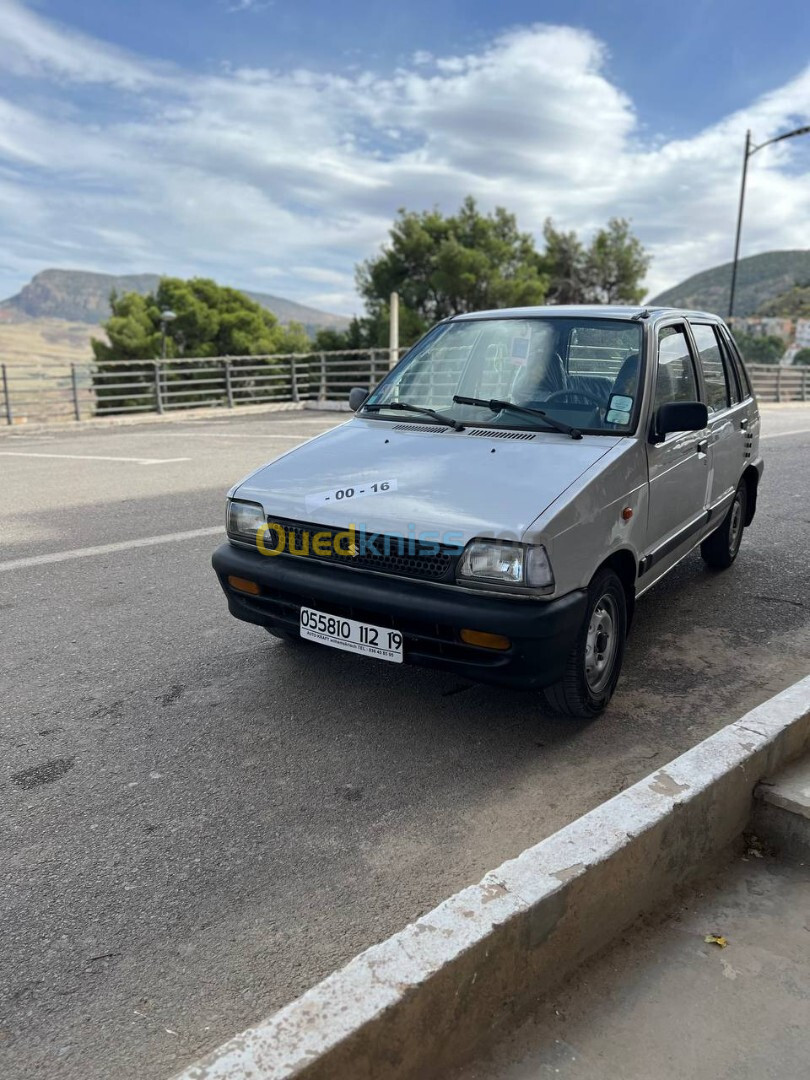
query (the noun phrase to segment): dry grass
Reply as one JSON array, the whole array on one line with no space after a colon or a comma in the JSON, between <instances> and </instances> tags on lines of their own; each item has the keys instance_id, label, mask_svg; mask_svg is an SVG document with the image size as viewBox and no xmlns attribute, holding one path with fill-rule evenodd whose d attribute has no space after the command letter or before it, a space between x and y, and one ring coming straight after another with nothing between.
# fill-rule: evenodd
<instances>
[{"instance_id":1,"label":"dry grass","mask_svg":"<svg viewBox=\"0 0 810 1080\"><path fill-rule=\"evenodd\" d=\"M90 340L92 336L100 337L104 334L99 327L84 323L74 323L52 318L42 318L16 322L0 321L0 361L8 366L33 365L45 367L57 366L68 366L72 363L88 363L92 358Z\"/></svg>"},{"instance_id":2,"label":"dry grass","mask_svg":"<svg viewBox=\"0 0 810 1080\"><path fill-rule=\"evenodd\" d=\"M5 365L15 423L72 415L73 411L71 379L71 364L86 366L92 359L90 338L104 336L100 327L84 323L76 323L53 318L41 318L16 321L0 321L0 363ZM91 413L93 405L88 378L81 379L83 412ZM0 424L5 421L5 401L0 399Z\"/></svg>"}]
</instances>

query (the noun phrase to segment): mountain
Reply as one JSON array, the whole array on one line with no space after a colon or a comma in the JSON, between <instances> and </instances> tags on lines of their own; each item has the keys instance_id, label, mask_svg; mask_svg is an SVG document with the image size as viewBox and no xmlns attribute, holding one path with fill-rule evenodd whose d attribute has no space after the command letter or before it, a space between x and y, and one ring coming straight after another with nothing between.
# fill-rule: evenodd
<instances>
[{"instance_id":1,"label":"mountain","mask_svg":"<svg viewBox=\"0 0 810 1080\"><path fill-rule=\"evenodd\" d=\"M773 316L783 318L810 318L810 283L802 286L798 285L768 301L759 308L756 315L765 316Z\"/></svg>"},{"instance_id":2,"label":"mountain","mask_svg":"<svg viewBox=\"0 0 810 1080\"><path fill-rule=\"evenodd\" d=\"M119 276L73 270L48 269L37 274L14 296L0 303L0 321L15 321L46 318L93 324L103 322L110 315L109 296L112 290L122 293L132 291L143 294L155 290L161 276L154 274L143 274ZM251 298L272 312L283 323L294 321L304 325L310 335L322 328L344 329L350 321L345 317L331 314L273 295L243 290Z\"/></svg>"},{"instance_id":3,"label":"mountain","mask_svg":"<svg viewBox=\"0 0 810 1080\"><path fill-rule=\"evenodd\" d=\"M756 315L765 304L796 286L810 284L810 250L771 251L739 260L735 300L735 316ZM680 284L661 293L649 302L650 306L674 306L714 312L723 316L727 315L732 263L726 263L692 276Z\"/></svg>"}]
</instances>

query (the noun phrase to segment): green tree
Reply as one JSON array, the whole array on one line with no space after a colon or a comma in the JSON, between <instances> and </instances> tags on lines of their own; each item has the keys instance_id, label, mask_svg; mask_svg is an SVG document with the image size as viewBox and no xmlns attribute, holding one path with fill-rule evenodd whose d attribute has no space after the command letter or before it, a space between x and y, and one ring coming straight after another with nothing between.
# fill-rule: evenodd
<instances>
[{"instance_id":1,"label":"green tree","mask_svg":"<svg viewBox=\"0 0 810 1080\"><path fill-rule=\"evenodd\" d=\"M777 364L785 352L785 343L780 337L773 335L758 336L741 331L735 331L734 338L744 358L748 363L769 364Z\"/></svg>"},{"instance_id":2,"label":"green tree","mask_svg":"<svg viewBox=\"0 0 810 1080\"><path fill-rule=\"evenodd\" d=\"M564 232L556 229L550 217L544 224L545 251L540 257L540 265L549 278L548 299L556 304L583 304L639 303L645 293L643 282L650 260L639 240L631 233L628 220L612 218L607 226L596 233L589 246L585 247L574 231Z\"/></svg>"},{"instance_id":3,"label":"green tree","mask_svg":"<svg viewBox=\"0 0 810 1080\"><path fill-rule=\"evenodd\" d=\"M500 207L487 216L479 212L474 199L469 196L455 215L445 216L437 209L420 213L401 210L391 229L389 243L379 255L358 266L357 287L366 302L369 323L366 330L379 341L387 321L387 302L392 291L399 292L402 339L416 337L436 321L457 313L479 309L538 304L545 299L547 280L539 267L532 236L518 231L515 217Z\"/></svg>"},{"instance_id":4,"label":"green tree","mask_svg":"<svg viewBox=\"0 0 810 1080\"><path fill-rule=\"evenodd\" d=\"M366 307L366 315L354 319L347 332L323 332L316 337L317 347L341 349L387 347L390 292L397 291L400 297L400 342L410 345L438 320L464 311L541 304L547 299L553 303L638 303L643 295L643 279L650 259L624 219L611 219L586 248L575 232L558 231L549 217L544 225L545 252L537 253L532 236L518 230L515 217L502 208L484 216L471 196L467 198L455 215L445 216L436 209L419 213L400 210L382 253L357 266L357 285Z\"/></svg>"},{"instance_id":5,"label":"green tree","mask_svg":"<svg viewBox=\"0 0 810 1080\"><path fill-rule=\"evenodd\" d=\"M209 279L195 278L187 281L168 277L161 280L155 293L144 296L134 293L111 297L112 316L103 324L109 342L93 339L92 345L96 361L103 362L119 360L160 358L162 345L161 312L170 309L177 317L168 327L165 350L169 358L180 356L201 357L282 353L310 349L310 342L303 328L293 324L284 328L272 313L237 290L219 285Z\"/></svg>"},{"instance_id":6,"label":"green tree","mask_svg":"<svg viewBox=\"0 0 810 1080\"><path fill-rule=\"evenodd\" d=\"M574 231L564 232L557 230L554 226L551 218L546 218L543 231L546 251L540 256L540 265L549 277L548 300L556 304L577 304L586 302L587 290L587 252Z\"/></svg>"},{"instance_id":7,"label":"green tree","mask_svg":"<svg viewBox=\"0 0 810 1080\"><path fill-rule=\"evenodd\" d=\"M620 303L639 304L644 296L643 280L650 263L650 259L640 242L631 232L629 222L625 219L613 218L608 223L607 227L599 230L594 237L587 251L584 268L587 302L610 304Z\"/></svg>"},{"instance_id":8,"label":"green tree","mask_svg":"<svg viewBox=\"0 0 810 1080\"><path fill-rule=\"evenodd\" d=\"M803 348L796 353L794 359L794 364L810 366L810 348Z\"/></svg>"},{"instance_id":9,"label":"green tree","mask_svg":"<svg viewBox=\"0 0 810 1080\"><path fill-rule=\"evenodd\" d=\"M220 370L194 360L208 357L260 355L311 351L311 343L303 328L295 324L283 327L273 314L237 290L219 285L209 279L197 278L186 281L176 278L162 278L155 292L144 296L134 293L110 296L112 315L103 325L108 340L93 339L91 344L96 362L95 388L97 400L120 398L105 404L105 412L143 406L146 387L152 394L155 380L152 361L162 358L161 313L168 309L176 315L166 330L166 355L168 359L188 357L180 367L167 365L162 378L165 386L177 389L173 384L185 381L194 384L183 400L190 405L199 400L210 401L215 388L219 387L224 398L225 392ZM122 400L115 384L123 381L132 385L128 389L136 392L140 383L145 391ZM262 387L259 381L251 389L242 379L244 395L257 396ZM116 372L124 376L123 380L110 377ZM123 370L119 361L129 362ZM211 389L204 386L210 379Z\"/></svg>"}]
</instances>

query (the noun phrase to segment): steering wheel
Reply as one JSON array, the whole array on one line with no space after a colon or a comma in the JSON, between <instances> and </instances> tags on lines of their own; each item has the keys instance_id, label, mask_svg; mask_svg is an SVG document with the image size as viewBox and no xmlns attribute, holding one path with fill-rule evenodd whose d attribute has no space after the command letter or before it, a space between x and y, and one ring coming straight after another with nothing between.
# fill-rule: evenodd
<instances>
[{"instance_id":1,"label":"steering wheel","mask_svg":"<svg viewBox=\"0 0 810 1080\"><path fill-rule=\"evenodd\" d=\"M575 388L564 388L553 392L546 398L544 403L548 404L558 399L569 397L584 398L601 410L606 404L595 395L586 390Z\"/></svg>"}]
</instances>

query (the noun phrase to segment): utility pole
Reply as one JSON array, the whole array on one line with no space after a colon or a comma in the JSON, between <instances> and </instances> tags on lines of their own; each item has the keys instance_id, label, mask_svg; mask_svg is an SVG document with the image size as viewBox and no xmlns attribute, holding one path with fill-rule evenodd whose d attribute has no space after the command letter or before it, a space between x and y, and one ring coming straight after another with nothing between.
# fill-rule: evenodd
<instances>
[{"instance_id":1,"label":"utility pole","mask_svg":"<svg viewBox=\"0 0 810 1080\"><path fill-rule=\"evenodd\" d=\"M742 171L734 251L728 310L728 318L731 319L733 315L740 244L743 215L745 190L748 160L751 153L751 133L749 128L746 132L745 146Z\"/></svg>"},{"instance_id":2,"label":"utility pole","mask_svg":"<svg viewBox=\"0 0 810 1080\"><path fill-rule=\"evenodd\" d=\"M398 362L399 356L399 298L398 293L394 291L390 294L389 315L389 369L393 368Z\"/></svg>"},{"instance_id":3,"label":"utility pole","mask_svg":"<svg viewBox=\"0 0 810 1080\"><path fill-rule=\"evenodd\" d=\"M752 155L770 144L801 135L810 133L810 125L805 125L767 140L759 145L752 145L750 129L746 132L746 136L740 190L737 223L728 310L728 319L733 316L742 225L748 160Z\"/></svg>"}]
</instances>

